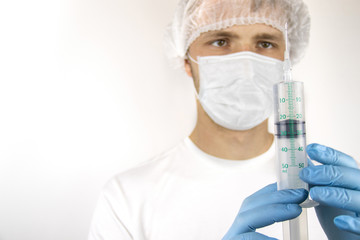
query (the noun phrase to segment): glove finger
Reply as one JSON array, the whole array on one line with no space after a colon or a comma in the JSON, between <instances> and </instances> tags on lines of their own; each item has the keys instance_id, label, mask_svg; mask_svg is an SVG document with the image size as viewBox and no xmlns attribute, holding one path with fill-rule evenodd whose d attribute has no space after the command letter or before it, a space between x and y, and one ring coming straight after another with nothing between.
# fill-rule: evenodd
<instances>
[{"instance_id":1,"label":"glove finger","mask_svg":"<svg viewBox=\"0 0 360 240\"><path fill-rule=\"evenodd\" d=\"M329 165L342 166L354 168L358 168L356 161L350 156L346 154L331 148L318 144L311 144L307 146L306 150L309 157L313 160L315 160L323 164Z\"/></svg>"},{"instance_id":2,"label":"glove finger","mask_svg":"<svg viewBox=\"0 0 360 240\"><path fill-rule=\"evenodd\" d=\"M334 219L335 226L336 225L339 229L349 232L359 235L360 235L360 218L357 218L349 216L339 216Z\"/></svg>"},{"instance_id":3,"label":"glove finger","mask_svg":"<svg viewBox=\"0 0 360 240\"><path fill-rule=\"evenodd\" d=\"M338 208L333 207L320 204L319 206L315 207L316 214L320 223L322 228L328 237L329 239L338 240L348 240L357 239L359 238L354 238L352 233L346 232L341 230L335 225L334 220L337 216L343 215L356 216L354 212L349 211Z\"/></svg>"},{"instance_id":4,"label":"glove finger","mask_svg":"<svg viewBox=\"0 0 360 240\"><path fill-rule=\"evenodd\" d=\"M230 240L277 240L276 238L272 238L256 232L249 232L251 233L246 233L230 238ZM223 238L222 240L227 240Z\"/></svg>"},{"instance_id":5,"label":"glove finger","mask_svg":"<svg viewBox=\"0 0 360 240\"><path fill-rule=\"evenodd\" d=\"M295 217L299 216L303 209L297 204L270 204L272 205L263 206L256 209L252 209L238 214L235 220L226 235L225 234L226 239L233 237L242 233L250 232L254 232L258 228L264 227L272 224L276 222L279 222L295 218Z\"/></svg>"},{"instance_id":6,"label":"glove finger","mask_svg":"<svg viewBox=\"0 0 360 240\"><path fill-rule=\"evenodd\" d=\"M308 195L308 192L304 189L285 189L287 190L282 190L271 192L267 192L260 194L252 195L245 199L240 210L240 212L248 211L248 210L252 209L256 209L262 206L273 204L288 204L292 203L292 204L296 203L299 204L304 201L305 201Z\"/></svg>"},{"instance_id":7,"label":"glove finger","mask_svg":"<svg viewBox=\"0 0 360 240\"><path fill-rule=\"evenodd\" d=\"M308 167L303 169L302 170L299 175L302 180L310 184L315 185L331 186L336 187L341 187L356 190L360 190L360 170L358 169L328 165L321 165L319 166Z\"/></svg>"},{"instance_id":8,"label":"glove finger","mask_svg":"<svg viewBox=\"0 0 360 240\"><path fill-rule=\"evenodd\" d=\"M320 203L325 205L343 209L355 212L360 213L360 204L359 206L360 198L360 192L358 191L341 188L333 187L320 187L316 186L318 187L313 187L310 191L310 195L312 199Z\"/></svg>"},{"instance_id":9,"label":"glove finger","mask_svg":"<svg viewBox=\"0 0 360 240\"><path fill-rule=\"evenodd\" d=\"M277 190L277 183L272 183L274 184L270 184L261 189L254 193L250 196L248 197L254 197L254 198L259 195L261 195L267 193L276 192Z\"/></svg>"},{"instance_id":10,"label":"glove finger","mask_svg":"<svg viewBox=\"0 0 360 240\"><path fill-rule=\"evenodd\" d=\"M310 158L307 158L308 162L308 166L315 166L313 162L312 162Z\"/></svg>"}]
</instances>

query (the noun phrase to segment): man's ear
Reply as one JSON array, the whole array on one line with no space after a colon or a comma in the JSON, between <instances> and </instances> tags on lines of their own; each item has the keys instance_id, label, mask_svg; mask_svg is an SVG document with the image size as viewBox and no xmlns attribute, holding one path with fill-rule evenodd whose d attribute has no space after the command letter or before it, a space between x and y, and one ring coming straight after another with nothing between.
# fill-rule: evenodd
<instances>
[{"instance_id":1,"label":"man's ear","mask_svg":"<svg viewBox=\"0 0 360 240\"><path fill-rule=\"evenodd\" d=\"M185 71L188 76L192 78L192 74L190 62L188 59L185 59L184 62Z\"/></svg>"}]
</instances>

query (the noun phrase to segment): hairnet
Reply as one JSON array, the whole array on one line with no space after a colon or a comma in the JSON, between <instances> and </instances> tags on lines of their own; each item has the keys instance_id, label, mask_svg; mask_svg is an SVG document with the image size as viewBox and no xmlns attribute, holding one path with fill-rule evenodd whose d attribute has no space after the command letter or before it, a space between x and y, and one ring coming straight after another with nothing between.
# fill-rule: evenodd
<instances>
[{"instance_id":1,"label":"hairnet","mask_svg":"<svg viewBox=\"0 0 360 240\"><path fill-rule=\"evenodd\" d=\"M165 34L165 50L167 55L176 67L182 66L188 49L192 42L204 32L223 29L235 25L246 25L260 23L269 25L279 30L284 33L285 22L288 22L288 32L290 56L292 63L298 62L303 55L309 41L310 21L310 17L307 7L302 0L181 0L178 5L172 22L168 27Z\"/></svg>"}]
</instances>

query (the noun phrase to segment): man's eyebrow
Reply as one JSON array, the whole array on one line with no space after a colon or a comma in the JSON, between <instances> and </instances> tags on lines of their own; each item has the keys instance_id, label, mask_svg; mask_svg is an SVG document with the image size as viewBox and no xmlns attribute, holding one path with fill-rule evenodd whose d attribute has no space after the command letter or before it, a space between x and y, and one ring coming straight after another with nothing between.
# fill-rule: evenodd
<instances>
[{"instance_id":1,"label":"man's eyebrow","mask_svg":"<svg viewBox=\"0 0 360 240\"><path fill-rule=\"evenodd\" d=\"M231 32L225 31L215 31L213 32L206 32L208 33L204 34L204 38L214 38L223 37L234 38L238 38L240 37L236 34Z\"/></svg>"},{"instance_id":2,"label":"man's eyebrow","mask_svg":"<svg viewBox=\"0 0 360 240\"><path fill-rule=\"evenodd\" d=\"M265 33L261 33L256 35L252 38L254 39L259 40L261 39L262 40L270 40L279 41L283 40L283 36L280 34L273 34Z\"/></svg>"}]
</instances>

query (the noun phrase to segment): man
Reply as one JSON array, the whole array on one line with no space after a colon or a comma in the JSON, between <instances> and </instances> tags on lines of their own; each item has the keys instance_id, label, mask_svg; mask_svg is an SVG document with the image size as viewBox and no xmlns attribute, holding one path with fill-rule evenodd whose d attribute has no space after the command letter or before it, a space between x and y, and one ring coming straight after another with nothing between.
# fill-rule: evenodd
<instances>
[{"instance_id":1,"label":"man","mask_svg":"<svg viewBox=\"0 0 360 240\"><path fill-rule=\"evenodd\" d=\"M309 28L309 17L306 5L300 0L182 0L179 5L167 36L168 54L184 64L186 73L193 78L197 94L198 119L192 134L176 147L130 170L116 176L107 184L100 198L88 239L148 239L245 239L269 239L282 236L280 226L272 223L296 218L301 212L300 204L308 197L305 189L276 191L275 180L273 135L268 132L267 121L272 109L272 85L280 81L285 48L284 27L287 22L289 29L290 55L293 63L299 60L308 42ZM311 197L321 204L316 209L319 220L329 239L360 239L360 221L357 215L360 211L360 172L352 158L340 152L315 144L306 148L309 156L325 165L308 167L300 173L300 177L313 186L310 192Z\"/></svg>"}]
</instances>

